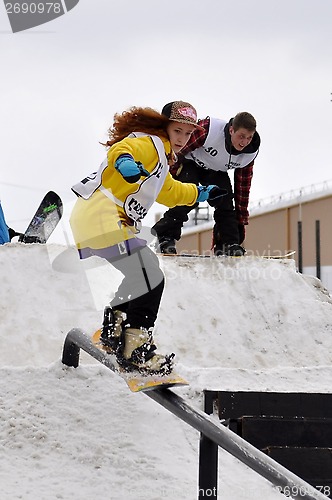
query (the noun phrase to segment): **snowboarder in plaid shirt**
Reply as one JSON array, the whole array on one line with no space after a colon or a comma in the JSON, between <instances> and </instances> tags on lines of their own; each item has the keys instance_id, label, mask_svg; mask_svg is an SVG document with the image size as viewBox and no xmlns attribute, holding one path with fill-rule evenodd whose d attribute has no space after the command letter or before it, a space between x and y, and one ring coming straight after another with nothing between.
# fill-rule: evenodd
<instances>
[{"instance_id":1,"label":"snowboarder in plaid shirt","mask_svg":"<svg viewBox=\"0 0 332 500\"><path fill-rule=\"evenodd\" d=\"M260 137L256 130L256 120L249 112L240 112L228 122L220 119L208 117L197 122L201 128L196 129L185 147L179 153L177 163L172 167L171 172L174 178L181 181L205 185L214 184L228 191L228 195L222 197L214 207L213 250L215 255L242 255L246 252L242 244L245 238L245 227L248 223L249 217L248 206L254 161L258 154L260 143ZM188 219L189 212L198 205L190 206L179 206L166 211L161 219L152 227L158 238L158 245L157 250L163 253L176 253L175 241L180 239L183 225ZM228 171L234 168L234 194Z\"/></svg>"}]
</instances>

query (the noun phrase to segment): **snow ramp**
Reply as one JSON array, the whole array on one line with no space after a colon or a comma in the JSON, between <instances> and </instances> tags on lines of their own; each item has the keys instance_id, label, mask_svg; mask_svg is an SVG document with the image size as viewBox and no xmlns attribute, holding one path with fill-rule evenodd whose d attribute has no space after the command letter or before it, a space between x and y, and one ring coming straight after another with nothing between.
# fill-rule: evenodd
<instances>
[{"instance_id":1,"label":"snow ramp","mask_svg":"<svg viewBox=\"0 0 332 500\"><path fill-rule=\"evenodd\" d=\"M197 497L197 447L192 445L198 437L195 430L145 397L130 393L122 380L88 355L82 357L79 369L65 369L60 360L66 335L73 328L79 328L91 335L100 323L103 307L111 298L122 277L96 259L83 264L78 261L75 249L57 245L40 245L8 244L0 246L0 301L2 425L1 434L4 456L2 474L2 499L22 498L26 500L77 497L83 500L99 497L120 500L129 498L153 500L164 498L183 498L187 500ZM260 259L187 259L176 257L160 259L166 278L166 287L154 334L161 350L176 351L179 371L190 381L190 386L177 389L196 407L202 406L202 389L231 390L272 390L329 392L331 387L330 352L331 298L317 279L298 274L292 261L264 261ZM226 500L272 499L281 497L275 488L226 452L220 449L220 478ZM155 487L150 489L152 473ZM146 440L146 435L153 435L153 439ZM146 478L147 467L151 474Z\"/></svg>"},{"instance_id":2,"label":"snow ramp","mask_svg":"<svg viewBox=\"0 0 332 500\"><path fill-rule=\"evenodd\" d=\"M318 391L330 390L332 358L332 298L317 278L298 274L293 259L273 260L255 257L217 258L161 257L160 261L166 278L166 285L155 330L155 340L161 352L175 352L179 370L197 389L238 390L287 390ZM1 365L26 366L27 360L35 366L44 366L60 358L65 335L71 328L81 328L90 336L100 326L104 304L109 302L122 278L120 274L101 259L95 258L79 262L75 248L61 245L26 245L18 243L0 246L1 298L1 329L3 341L0 357ZM19 337L20 349L15 349Z\"/></svg>"}]
</instances>

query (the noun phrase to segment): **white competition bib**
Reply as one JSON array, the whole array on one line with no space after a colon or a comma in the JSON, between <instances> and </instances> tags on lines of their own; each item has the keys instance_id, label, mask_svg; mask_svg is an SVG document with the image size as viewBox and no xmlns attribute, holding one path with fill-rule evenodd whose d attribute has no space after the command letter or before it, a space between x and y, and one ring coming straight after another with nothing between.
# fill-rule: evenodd
<instances>
[{"instance_id":1,"label":"white competition bib","mask_svg":"<svg viewBox=\"0 0 332 500\"><path fill-rule=\"evenodd\" d=\"M98 171L94 172L76 184L71 188L74 193L79 196L85 199L89 199L96 190L101 187L102 181L102 175L103 171L107 168L108 164L107 158L100 164Z\"/></svg>"},{"instance_id":2,"label":"white competition bib","mask_svg":"<svg viewBox=\"0 0 332 500\"><path fill-rule=\"evenodd\" d=\"M226 171L237 168L244 168L256 158L258 151L251 153L241 153L234 155L227 152L225 145L225 134L224 129L227 124L227 122L223 120L212 118L210 118L210 127L204 145L191 152L186 155L186 158L194 160L197 164L203 168L210 169L216 171Z\"/></svg>"},{"instance_id":3,"label":"white competition bib","mask_svg":"<svg viewBox=\"0 0 332 500\"><path fill-rule=\"evenodd\" d=\"M151 136L149 135L157 151L159 160L156 166L149 176L142 181L140 181L140 186L135 192L128 195L123 205L127 216L137 222L140 222L147 213L158 196L169 170L167 160L162 142L160 138L156 136ZM146 136L147 134L135 132L132 136L139 137Z\"/></svg>"},{"instance_id":4,"label":"white competition bib","mask_svg":"<svg viewBox=\"0 0 332 500\"><path fill-rule=\"evenodd\" d=\"M138 223L143 219L157 198L162 187L169 170L163 143L159 137L138 132L129 135L129 137L138 137L149 136L158 154L158 161L155 167L148 177L143 180L138 181L139 187L134 193L130 193L123 202L117 198L107 189L102 184L102 175L108 164L107 157L101 164L97 172L94 172L72 187L73 192L86 200L90 198L94 192L98 189L106 196L119 206L123 207L126 214L129 218Z\"/></svg>"}]
</instances>

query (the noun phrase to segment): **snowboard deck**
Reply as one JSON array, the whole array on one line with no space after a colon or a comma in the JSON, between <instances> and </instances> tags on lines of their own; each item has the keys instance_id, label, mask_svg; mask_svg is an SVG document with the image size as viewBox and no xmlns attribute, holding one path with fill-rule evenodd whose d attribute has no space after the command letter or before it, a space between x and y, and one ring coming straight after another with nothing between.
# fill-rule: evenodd
<instances>
[{"instance_id":1,"label":"snowboard deck","mask_svg":"<svg viewBox=\"0 0 332 500\"><path fill-rule=\"evenodd\" d=\"M116 371L127 384L129 388L132 392L144 392L162 388L167 388L177 386L185 386L190 384L185 379L173 371L168 375L145 375L135 371L129 372L119 366L118 366ZM100 340L101 330L99 329L92 335L92 342L97 348L106 353L115 357L114 353L104 346Z\"/></svg>"},{"instance_id":2,"label":"snowboard deck","mask_svg":"<svg viewBox=\"0 0 332 500\"><path fill-rule=\"evenodd\" d=\"M52 233L61 219L63 211L63 206L61 198L53 191L49 191L44 197L29 224L24 234L20 236L19 241L25 243L46 243Z\"/></svg>"},{"instance_id":3,"label":"snowboard deck","mask_svg":"<svg viewBox=\"0 0 332 500\"><path fill-rule=\"evenodd\" d=\"M288 258L292 256L297 252L295 251L290 251L290 252L280 255L247 255L247 254L239 256L228 256L226 255L216 256L212 254L194 254L186 253L172 254L158 253L157 256L174 257L179 257L202 258L214 258L218 259L223 258L237 258L235 259L250 257L254 257L268 259L284 259Z\"/></svg>"}]
</instances>

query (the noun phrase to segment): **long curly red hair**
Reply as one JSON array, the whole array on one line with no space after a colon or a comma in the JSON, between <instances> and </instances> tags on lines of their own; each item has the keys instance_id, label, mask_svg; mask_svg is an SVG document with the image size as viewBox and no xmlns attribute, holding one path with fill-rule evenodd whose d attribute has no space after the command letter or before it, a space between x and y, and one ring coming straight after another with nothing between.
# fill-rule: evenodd
<instances>
[{"instance_id":1,"label":"long curly red hair","mask_svg":"<svg viewBox=\"0 0 332 500\"><path fill-rule=\"evenodd\" d=\"M104 145L109 147L123 139L133 132L139 132L154 135L168 139L168 135L166 129L169 122L169 119L152 108L132 107L130 109L123 112L121 114L117 113L114 116L114 120L113 125L108 129L109 140Z\"/></svg>"}]
</instances>

